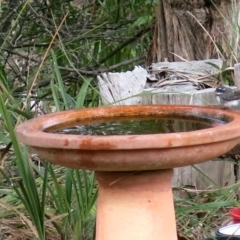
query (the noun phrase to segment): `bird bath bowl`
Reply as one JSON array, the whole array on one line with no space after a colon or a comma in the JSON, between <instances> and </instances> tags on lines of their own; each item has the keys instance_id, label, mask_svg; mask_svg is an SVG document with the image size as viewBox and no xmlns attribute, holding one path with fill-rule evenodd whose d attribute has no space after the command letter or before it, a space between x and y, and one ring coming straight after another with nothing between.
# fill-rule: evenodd
<instances>
[{"instance_id":1,"label":"bird bath bowl","mask_svg":"<svg viewBox=\"0 0 240 240\"><path fill-rule=\"evenodd\" d=\"M171 180L173 173L173 168L200 163L212 159L229 151L240 141L240 113L207 107L167 105L151 105L149 106L128 106L106 107L83 109L60 112L39 117L23 123L16 128L18 139L23 143L28 145L40 156L53 163L71 168L95 170L99 186L99 193L97 207L96 240L103 240L177 240L175 217L171 184Z\"/></svg>"}]
</instances>

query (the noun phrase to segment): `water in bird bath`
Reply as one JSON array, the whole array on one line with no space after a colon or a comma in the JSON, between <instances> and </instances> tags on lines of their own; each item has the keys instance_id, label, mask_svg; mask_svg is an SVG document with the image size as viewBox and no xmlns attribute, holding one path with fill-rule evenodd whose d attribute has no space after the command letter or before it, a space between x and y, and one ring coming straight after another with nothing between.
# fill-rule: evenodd
<instances>
[{"instance_id":1,"label":"water in bird bath","mask_svg":"<svg viewBox=\"0 0 240 240\"><path fill-rule=\"evenodd\" d=\"M201 118L194 116L182 116L179 118L172 116L166 116L168 117L139 118L130 119L122 118L116 118L119 120L105 119L99 119L97 123L95 119L93 123L90 122L88 123L75 123L74 126L55 126L55 129L47 129L44 131L57 133L62 134L85 135L134 135L153 134L166 133L187 132L191 131L204 129L209 128L226 123L226 119Z\"/></svg>"}]
</instances>

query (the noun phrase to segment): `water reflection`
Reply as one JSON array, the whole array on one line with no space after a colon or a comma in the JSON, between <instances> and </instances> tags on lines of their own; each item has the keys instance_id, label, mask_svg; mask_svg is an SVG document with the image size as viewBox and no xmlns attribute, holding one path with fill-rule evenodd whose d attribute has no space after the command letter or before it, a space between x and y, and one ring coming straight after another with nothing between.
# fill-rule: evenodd
<instances>
[{"instance_id":1,"label":"water reflection","mask_svg":"<svg viewBox=\"0 0 240 240\"><path fill-rule=\"evenodd\" d=\"M204 129L216 126L220 124L226 123L221 121L216 122L211 119L190 120L182 119L144 119L138 120L134 119L133 120L110 121L97 123L82 125L75 126L73 127L69 127L55 131L54 133L68 134L81 135L118 135L151 134L164 133L168 133L185 132Z\"/></svg>"}]
</instances>

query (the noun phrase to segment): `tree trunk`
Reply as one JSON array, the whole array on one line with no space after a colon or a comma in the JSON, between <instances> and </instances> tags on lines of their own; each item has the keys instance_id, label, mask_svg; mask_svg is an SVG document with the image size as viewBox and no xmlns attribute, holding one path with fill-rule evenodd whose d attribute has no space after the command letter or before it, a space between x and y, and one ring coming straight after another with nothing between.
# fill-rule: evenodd
<instances>
[{"instance_id":1,"label":"tree trunk","mask_svg":"<svg viewBox=\"0 0 240 240\"><path fill-rule=\"evenodd\" d=\"M238 32L234 34L234 28L239 31L238 19L239 0L160 0L156 13L156 23L154 33L154 37L149 56L149 64L153 62L168 61L180 61L184 59L189 60L199 60L213 58L225 58L234 57L237 62L237 48L239 32Z\"/></svg>"}]
</instances>

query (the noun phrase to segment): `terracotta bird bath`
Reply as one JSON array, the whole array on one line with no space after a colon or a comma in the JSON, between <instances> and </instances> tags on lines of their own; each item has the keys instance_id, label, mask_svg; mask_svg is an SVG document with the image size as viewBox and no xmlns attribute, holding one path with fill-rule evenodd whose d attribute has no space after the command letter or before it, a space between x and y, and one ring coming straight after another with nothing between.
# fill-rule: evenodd
<instances>
[{"instance_id":1,"label":"terracotta bird bath","mask_svg":"<svg viewBox=\"0 0 240 240\"><path fill-rule=\"evenodd\" d=\"M210 160L227 152L240 142L240 112L230 111L205 107L166 105L151 105L149 106L128 106L106 107L83 109L60 112L39 117L23 123L16 128L16 132L20 141L28 145L40 156L53 163L71 168L95 170L99 186L99 194L97 206L97 227L96 240L157 240L162 239L173 240L177 239L171 180L174 167L190 165ZM140 120L152 120L146 128L140 124L140 130L129 134L129 129L105 135L93 135L89 132L82 134L66 134L65 129L70 129L77 126L81 131L81 127L102 123L120 122L129 121L134 124ZM154 131L147 132L159 119L165 121L159 129L154 125Z\"/></svg>"}]
</instances>

